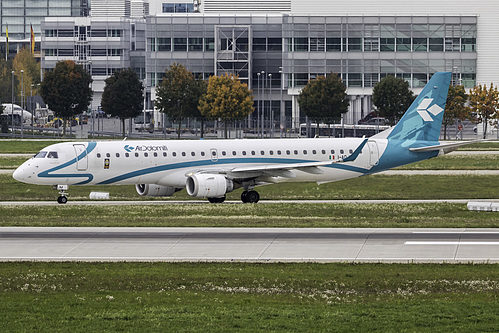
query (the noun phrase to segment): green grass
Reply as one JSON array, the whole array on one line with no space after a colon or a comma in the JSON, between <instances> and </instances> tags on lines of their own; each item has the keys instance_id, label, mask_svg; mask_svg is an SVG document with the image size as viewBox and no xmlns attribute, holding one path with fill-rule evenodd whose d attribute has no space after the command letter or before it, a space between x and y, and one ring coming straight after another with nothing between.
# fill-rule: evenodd
<instances>
[{"instance_id":1,"label":"green grass","mask_svg":"<svg viewBox=\"0 0 499 333\"><path fill-rule=\"evenodd\" d=\"M482 199L499 199L499 176L481 176L467 175L451 176L420 175L396 176L373 175L320 185L313 183L286 183L263 186L257 188L262 200L268 199L287 200L341 199ZM58 195L50 186L32 185L16 182L10 174L0 174L0 185L2 189L0 193L0 201L55 200ZM136 192L134 186L69 186L69 200L88 200L90 191L109 192L111 200L146 200L155 199L140 197ZM183 190L168 198L159 198L163 200L186 200L197 199L191 197ZM227 199L240 201L241 188L233 192L227 194Z\"/></svg>"},{"instance_id":2,"label":"green grass","mask_svg":"<svg viewBox=\"0 0 499 333\"><path fill-rule=\"evenodd\" d=\"M65 140L12 140L0 139L0 153L5 154L21 154L19 153L25 154L29 153L30 154L34 154L38 152L45 147L56 143L65 142Z\"/></svg>"},{"instance_id":3,"label":"green grass","mask_svg":"<svg viewBox=\"0 0 499 333\"><path fill-rule=\"evenodd\" d=\"M499 154L479 154L477 155L445 155L440 157L422 161L401 167L395 169L404 170L499 170Z\"/></svg>"},{"instance_id":4,"label":"green grass","mask_svg":"<svg viewBox=\"0 0 499 333\"><path fill-rule=\"evenodd\" d=\"M3 332L26 331L65 331L84 332L115 331L168 332L250 332L261 331L326 332L440 332L444 331L481 332L496 332L499 309L499 271L496 265L469 265L341 264L277 264L213 263L0 263L0 320Z\"/></svg>"},{"instance_id":5,"label":"green grass","mask_svg":"<svg viewBox=\"0 0 499 333\"><path fill-rule=\"evenodd\" d=\"M496 212L481 212L469 211L465 204L442 203L414 204L360 204L354 203L330 204L326 203L308 204L278 203L280 204L238 205L222 204L217 205L207 204L127 205L105 206L58 205L50 206L24 206L14 205L0 206L0 226L62 227L66 226L77 227L246 227L311 227L322 228L326 227L367 228L391 227L396 228L499 228L499 220Z\"/></svg>"}]
</instances>

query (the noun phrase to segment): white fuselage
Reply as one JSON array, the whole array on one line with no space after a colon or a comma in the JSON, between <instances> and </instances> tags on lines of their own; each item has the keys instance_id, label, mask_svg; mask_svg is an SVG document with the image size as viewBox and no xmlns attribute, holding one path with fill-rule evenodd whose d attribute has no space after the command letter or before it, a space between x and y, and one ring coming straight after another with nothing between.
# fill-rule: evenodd
<instances>
[{"instance_id":1,"label":"white fuselage","mask_svg":"<svg viewBox=\"0 0 499 333\"><path fill-rule=\"evenodd\" d=\"M13 178L26 183L51 185L140 184L154 184L179 188L185 187L187 175L200 172L207 173L227 174L227 178L231 178L230 171L235 168L327 161L335 162L350 155L365 140L358 138L316 138L314 139L266 139L177 141L173 140L145 141L73 142L56 144L43 149L42 153L30 159L16 170ZM263 170L237 174L243 178L259 177L264 182L316 182L321 183L351 178L370 173L371 168L376 165L386 146L386 139L372 139L364 146L360 155L353 162L335 163L310 170L306 168L294 170L287 173L267 173Z\"/></svg>"}]
</instances>

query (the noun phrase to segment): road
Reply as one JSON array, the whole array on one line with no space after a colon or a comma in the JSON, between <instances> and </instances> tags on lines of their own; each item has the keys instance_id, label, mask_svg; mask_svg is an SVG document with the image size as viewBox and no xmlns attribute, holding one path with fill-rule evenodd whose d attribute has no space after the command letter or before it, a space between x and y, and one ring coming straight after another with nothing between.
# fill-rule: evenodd
<instances>
[{"instance_id":1,"label":"road","mask_svg":"<svg viewBox=\"0 0 499 333\"><path fill-rule=\"evenodd\" d=\"M30 228L2 227L0 231L0 261L38 260L37 261L168 261L277 262L433 262L438 263L499 262L499 229L377 229L265 228Z\"/></svg>"}]
</instances>

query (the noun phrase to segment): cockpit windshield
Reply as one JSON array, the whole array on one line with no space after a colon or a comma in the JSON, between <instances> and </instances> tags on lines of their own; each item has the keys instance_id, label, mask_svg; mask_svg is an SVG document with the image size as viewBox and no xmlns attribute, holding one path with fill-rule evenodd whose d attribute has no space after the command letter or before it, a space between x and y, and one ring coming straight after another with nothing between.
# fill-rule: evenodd
<instances>
[{"instance_id":1,"label":"cockpit windshield","mask_svg":"<svg viewBox=\"0 0 499 333\"><path fill-rule=\"evenodd\" d=\"M40 151L39 153L34 156L34 158L50 158L57 159L58 157L58 152L54 151L47 152L45 151Z\"/></svg>"},{"instance_id":2,"label":"cockpit windshield","mask_svg":"<svg viewBox=\"0 0 499 333\"><path fill-rule=\"evenodd\" d=\"M35 155L34 158L45 158L47 154L47 152L45 151L41 151Z\"/></svg>"}]
</instances>

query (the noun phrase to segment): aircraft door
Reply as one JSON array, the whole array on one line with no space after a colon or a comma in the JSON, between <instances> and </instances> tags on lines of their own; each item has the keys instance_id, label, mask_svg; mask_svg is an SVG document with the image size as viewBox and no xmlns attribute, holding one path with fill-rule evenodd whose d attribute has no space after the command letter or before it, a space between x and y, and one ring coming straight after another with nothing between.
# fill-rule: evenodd
<instances>
[{"instance_id":1,"label":"aircraft door","mask_svg":"<svg viewBox=\"0 0 499 333\"><path fill-rule=\"evenodd\" d=\"M85 152L86 149L84 144L74 144L73 146L75 151L76 157L76 167L78 171L83 171L87 170L88 166L88 156ZM82 158L81 155L84 154Z\"/></svg>"},{"instance_id":2,"label":"aircraft door","mask_svg":"<svg viewBox=\"0 0 499 333\"><path fill-rule=\"evenodd\" d=\"M369 165L371 166L375 166L378 164L379 160L379 150L376 141L368 141L369 155Z\"/></svg>"}]
</instances>

